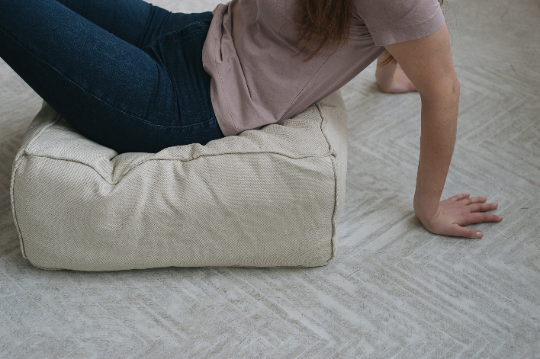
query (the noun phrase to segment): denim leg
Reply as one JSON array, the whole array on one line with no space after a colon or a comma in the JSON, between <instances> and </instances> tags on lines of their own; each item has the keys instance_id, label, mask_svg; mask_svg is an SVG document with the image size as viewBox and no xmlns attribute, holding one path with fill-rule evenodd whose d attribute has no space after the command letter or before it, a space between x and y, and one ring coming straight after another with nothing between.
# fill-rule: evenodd
<instances>
[{"instance_id":1,"label":"denim leg","mask_svg":"<svg viewBox=\"0 0 540 359\"><path fill-rule=\"evenodd\" d=\"M159 127L160 121L167 123L178 114L178 108L174 87L166 70L143 51L103 29L54 0L0 0L0 56L16 73L77 130L90 139L121 152L136 151L152 152L159 150L163 129Z\"/></svg>"},{"instance_id":2,"label":"denim leg","mask_svg":"<svg viewBox=\"0 0 540 359\"><path fill-rule=\"evenodd\" d=\"M172 81L179 110L179 118L170 118L170 122L162 121L162 125L176 126L180 125L187 126L211 120L215 116L208 91L210 86L210 77L204 70L202 63L202 49L212 17L211 12L196 13L188 14L171 12L141 0L56 0L68 8L109 32L148 53L160 66L166 70Z\"/></svg>"},{"instance_id":3,"label":"denim leg","mask_svg":"<svg viewBox=\"0 0 540 359\"><path fill-rule=\"evenodd\" d=\"M208 19L208 13L196 13L192 14L174 13L160 7L148 3L142 0L56 0L73 11L90 21L125 41L139 48L142 48L150 43L171 32L180 30L191 23Z\"/></svg>"}]
</instances>

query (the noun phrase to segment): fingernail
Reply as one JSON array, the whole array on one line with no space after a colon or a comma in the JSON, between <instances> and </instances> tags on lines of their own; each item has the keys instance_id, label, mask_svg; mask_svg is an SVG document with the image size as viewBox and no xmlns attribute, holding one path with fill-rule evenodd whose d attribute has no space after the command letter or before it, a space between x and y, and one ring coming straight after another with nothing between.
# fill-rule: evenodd
<instances>
[{"instance_id":1,"label":"fingernail","mask_svg":"<svg viewBox=\"0 0 540 359\"><path fill-rule=\"evenodd\" d=\"M481 238L482 237L482 233L481 232L477 232L476 235L477 238Z\"/></svg>"}]
</instances>

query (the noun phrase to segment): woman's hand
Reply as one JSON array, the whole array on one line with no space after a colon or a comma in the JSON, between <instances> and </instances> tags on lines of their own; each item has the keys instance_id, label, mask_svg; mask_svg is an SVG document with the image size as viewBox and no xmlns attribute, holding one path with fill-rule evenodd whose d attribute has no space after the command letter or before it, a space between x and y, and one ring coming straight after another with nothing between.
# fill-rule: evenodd
<instances>
[{"instance_id":1,"label":"woman's hand","mask_svg":"<svg viewBox=\"0 0 540 359\"><path fill-rule=\"evenodd\" d=\"M422 213L417 200L414 204L416 216L429 231L436 234L469 238L480 238L483 236L482 232L476 229L464 227L464 226L475 223L492 222L498 222L502 220L502 217L484 212L497 209L497 203L486 203L487 197L476 197L470 198L470 194L461 194L452 197L440 202L437 210L433 215Z\"/></svg>"}]
</instances>

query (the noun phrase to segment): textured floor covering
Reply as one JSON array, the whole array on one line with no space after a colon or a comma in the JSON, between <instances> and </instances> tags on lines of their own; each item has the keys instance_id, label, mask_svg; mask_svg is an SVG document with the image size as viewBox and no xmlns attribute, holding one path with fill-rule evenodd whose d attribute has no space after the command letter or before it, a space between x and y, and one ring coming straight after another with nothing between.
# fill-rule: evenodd
<instances>
[{"instance_id":1,"label":"textured floor covering","mask_svg":"<svg viewBox=\"0 0 540 359\"><path fill-rule=\"evenodd\" d=\"M10 208L9 183L12 162L26 128L40 107L40 98L4 64L0 61L0 358L231 358L236 357L259 358L540 358L540 3L536 0L453 0L448 2L446 14L451 32L455 66L462 87L457 145L443 197L464 192L486 196L500 204L496 213L504 217L503 223L478 225L486 234L482 240L457 239L430 235L413 217L412 202L418 153L420 100L417 94L387 95L376 90L373 65L342 89L350 113L347 203L339 229L339 250L334 262L322 268L261 270L236 268L168 269L102 273L54 272L36 269L22 258ZM195 12L213 9L217 1L183 1L162 0L154 2L173 11Z\"/></svg>"}]
</instances>

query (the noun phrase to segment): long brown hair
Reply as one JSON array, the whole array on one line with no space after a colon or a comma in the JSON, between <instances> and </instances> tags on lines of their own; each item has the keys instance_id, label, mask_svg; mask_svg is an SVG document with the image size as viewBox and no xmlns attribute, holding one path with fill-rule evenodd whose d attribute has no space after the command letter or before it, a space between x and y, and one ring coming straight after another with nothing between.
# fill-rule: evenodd
<instances>
[{"instance_id":1,"label":"long brown hair","mask_svg":"<svg viewBox=\"0 0 540 359\"><path fill-rule=\"evenodd\" d=\"M313 44L319 43L317 47L307 58L302 61L306 62L313 58L325 45L329 44L337 50L347 42L354 10L353 0L297 0L297 5L295 15L295 24L298 35L296 44L300 44L300 49L297 55L303 53ZM392 55L386 51L387 57L379 66L383 66L395 60ZM444 0L439 0L441 7Z\"/></svg>"},{"instance_id":2,"label":"long brown hair","mask_svg":"<svg viewBox=\"0 0 540 359\"><path fill-rule=\"evenodd\" d=\"M345 44L349 35L350 27L354 9L352 0L297 0L297 4L295 16L296 22L296 29L298 33L297 43L300 43L301 48L298 54L302 53L311 45L319 41L318 47L303 61L308 61L314 57L329 41L336 49Z\"/></svg>"}]
</instances>

